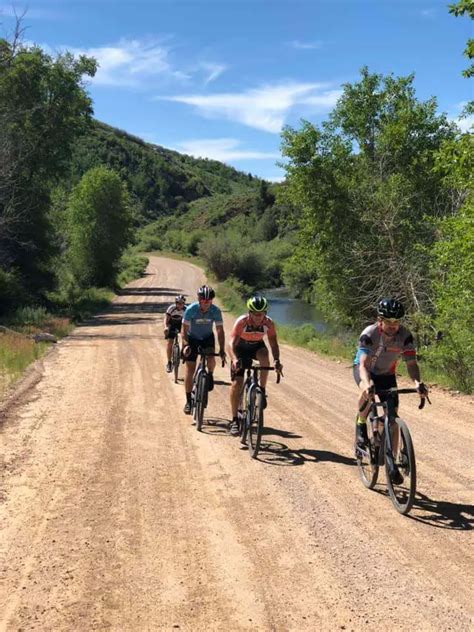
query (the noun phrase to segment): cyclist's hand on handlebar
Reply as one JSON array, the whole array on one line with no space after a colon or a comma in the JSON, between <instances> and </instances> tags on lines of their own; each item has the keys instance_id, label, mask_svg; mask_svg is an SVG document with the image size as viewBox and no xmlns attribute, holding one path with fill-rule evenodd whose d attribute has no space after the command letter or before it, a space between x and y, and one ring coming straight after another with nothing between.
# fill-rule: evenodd
<instances>
[{"instance_id":1,"label":"cyclist's hand on handlebar","mask_svg":"<svg viewBox=\"0 0 474 632\"><path fill-rule=\"evenodd\" d=\"M423 406L419 406L422 407L424 406L424 402L425 398L431 405L431 402L429 398L429 391L425 384L423 382L419 382L416 387L422 401Z\"/></svg>"},{"instance_id":2,"label":"cyclist's hand on handlebar","mask_svg":"<svg viewBox=\"0 0 474 632\"><path fill-rule=\"evenodd\" d=\"M281 375L283 375L282 368L283 370L283 365L281 364L279 360L275 360L274 365L275 371Z\"/></svg>"},{"instance_id":3,"label":"cyclist's hand on handlebar","mask_svg":"<svg viewBox=\"0 0 474 632\"><path fill-rule=\"evenodd\" d=\"M220 349L219 354L221 358L222 362L222 367L224 367L227 361L227 357L226 353L224 349Z\"/></svg>"},{"instance_id":4,"label":"cyclist's hand on handlebar","mask_svg":"<svg viewBox=\"0 0 474 632\"><path fill-rule=\"evenodd\" d=\"M165 338L167 336L169 332L169 328L167 327L165 328L164 329L164 334Z\"/></svg>"}]
</instances>

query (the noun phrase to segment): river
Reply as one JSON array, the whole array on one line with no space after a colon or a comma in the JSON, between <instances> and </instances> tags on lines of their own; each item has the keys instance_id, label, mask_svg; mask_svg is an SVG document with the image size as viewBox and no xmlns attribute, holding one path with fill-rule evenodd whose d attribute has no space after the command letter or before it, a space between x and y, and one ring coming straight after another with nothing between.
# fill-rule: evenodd
<instances>
[{"instance_id":1,"label":"river","mask_svg":"<svg viewBox=\"0 0 474 632\"><path fill-rule=\"evenodd\" d=\"M269 309L268 314L277 324L284 325L296 325L311 324L319 331L327 331L328 325L323 316L318 310L316 306L293 297L287 288L274 288L262 291L262 293L267 299L269 303Z\"/></svg>"}]
</instances>

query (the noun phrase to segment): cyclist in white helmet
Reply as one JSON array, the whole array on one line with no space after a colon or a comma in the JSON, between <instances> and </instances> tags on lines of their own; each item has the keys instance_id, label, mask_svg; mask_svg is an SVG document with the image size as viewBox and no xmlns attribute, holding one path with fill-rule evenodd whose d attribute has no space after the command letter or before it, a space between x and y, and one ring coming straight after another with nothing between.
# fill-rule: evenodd
<instances>
[{"instance_id":1,"label":"cyclist in white helmet","mask_svg":"<svg viewBox=\"0 0 474 632\"><path fill-rule=\"evenodd\" d=\"M167 342L167 359L166 370L169 374L172 370L171 356L172 354L172 347L175 336L181 331L182 321L185 309L185 295L177 295L175 298L175 302L168 307L165 314L165 322L164 335Z\"/></svg>"}]
</instances>

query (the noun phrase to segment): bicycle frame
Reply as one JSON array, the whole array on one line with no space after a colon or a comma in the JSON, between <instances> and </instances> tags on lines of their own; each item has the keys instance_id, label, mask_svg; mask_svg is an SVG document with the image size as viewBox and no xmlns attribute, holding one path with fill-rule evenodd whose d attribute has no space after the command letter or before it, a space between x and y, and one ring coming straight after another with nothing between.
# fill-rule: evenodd
<instances>
[{"instance_id":1,"label":"bicycle frame","mask_svg":"<svg viewBox=\"0 0 474 632\"><path fill-rule=\"evenodd\" d=\"M208 383L207 379L208 375L207 364L207 358L210 356L219 356L219 353L209 352L198 346L199 363L198 361L193 378L192 391L192 411L197 430L200 431L202 427L204 410L207 406L208 392Z\"/></svg>"}]
</instances>

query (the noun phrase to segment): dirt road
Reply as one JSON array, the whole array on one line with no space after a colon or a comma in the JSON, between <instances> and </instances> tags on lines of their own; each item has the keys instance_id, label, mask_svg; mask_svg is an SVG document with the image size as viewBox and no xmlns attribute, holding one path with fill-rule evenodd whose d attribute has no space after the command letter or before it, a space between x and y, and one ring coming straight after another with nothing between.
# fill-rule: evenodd
<instances>
[{"instance_id":1,"label":"dirt road","mask_svg":"<svg viewBox=\"0 0 474 632\"><path fill-rule=\"evenodd\" d=\"M199 434L183 413L184 391L165 372L165 346L162 336L163 312L178 291L193 294L203 279L201 271L189 264L153 257L146 277L129 285L108 313L77 329L46 357L36 373L38 382L4 410L0 422L2 462L1 505L0 630L312 630L472 630L473 578L473 400L434 391L432 407L420 412L415 398L404 398L403 409L414 438L419 474L419 494L410 519L396 514L381 484L376 492L368 492L359 481L351 450L356 392L348 367L287 346L281 352L286 375L281 385L269 384L268 428L260 461L253 461L223 429L229 417L229 371L218 368L207 414L215 421Z\"/></svg>"}]
</instances>

